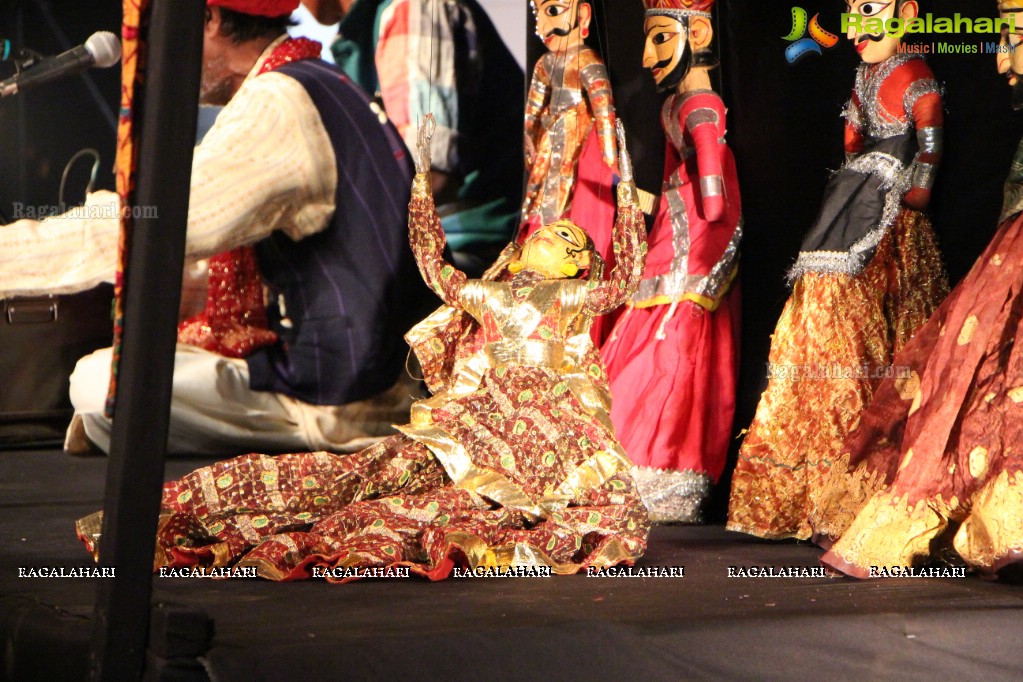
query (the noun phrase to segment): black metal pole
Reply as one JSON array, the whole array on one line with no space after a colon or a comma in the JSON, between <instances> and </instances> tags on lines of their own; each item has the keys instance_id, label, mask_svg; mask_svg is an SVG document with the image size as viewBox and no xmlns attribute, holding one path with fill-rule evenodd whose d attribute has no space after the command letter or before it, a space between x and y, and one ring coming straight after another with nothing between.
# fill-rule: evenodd
<instances>
[{"instance_id":1,"label":"black metal pole","mask_svg":"<svg viewBox=\"0 0 1023 682\"><path fill-rule=\"evenodd\" d=\"M204 0L155 0L151 6L146 57L146 84L134 111L141 130L135 197L137 207L156 207L157 217L136 219L129 259L125 269L124 330L104 506L105 513L100 548L100 565L114 567L116 577L99 581L89 673L93 680L140 680L144 669L149 627L154 540L161 493L168 428L181 274L183 266L193 145L195 136L202 47Z\"/></svg>"}]
</instances>

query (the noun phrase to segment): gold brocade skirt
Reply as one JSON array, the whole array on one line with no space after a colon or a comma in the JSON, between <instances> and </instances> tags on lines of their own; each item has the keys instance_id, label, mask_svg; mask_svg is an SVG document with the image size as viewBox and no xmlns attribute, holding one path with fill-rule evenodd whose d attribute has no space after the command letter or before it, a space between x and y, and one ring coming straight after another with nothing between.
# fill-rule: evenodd
<instances>
[{"instance_id":1,"label":"gold brocade skirt","mask_svg":"<svg viewBox=\"0 0 1023 682\"><path fill-rule=\"evenodd\" d=\"M796 281L773 335L768 368L769 381L742 446L732 482L727 529L773 539L790 538L808 539L811 534L810 518L847 434L856 424L882 378L898 370L891 366L892 358L933 311L947 292L947 283L931 225L922 213L903 209L881 242L868 266L858 275L809 273Z\"/></svg>"}]
</instances>

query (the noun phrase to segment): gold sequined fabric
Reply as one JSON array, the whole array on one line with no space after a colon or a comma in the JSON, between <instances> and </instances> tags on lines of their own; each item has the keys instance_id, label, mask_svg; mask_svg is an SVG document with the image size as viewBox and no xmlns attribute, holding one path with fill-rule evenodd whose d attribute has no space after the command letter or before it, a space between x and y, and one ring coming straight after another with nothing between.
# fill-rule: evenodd
<instances>
[{"instance_id":1,"label":"gold sequined fabric","mask_svg":"<svg viewBox=\"0 0 1023 682\"><path fill-rule=\"evenodd\" d=\"M881 379L892 371L892 355L908 341L914 329L927 318L947 292L947 284L930 223L924 215L904 208L883 240L870 264L859 275L808 273L797 279L774 332L767 371L769 380L743 444L733 479L727 528L767 538L810 538L810 519L848 432L855 427Z\"/></svg>"}]
</instances>

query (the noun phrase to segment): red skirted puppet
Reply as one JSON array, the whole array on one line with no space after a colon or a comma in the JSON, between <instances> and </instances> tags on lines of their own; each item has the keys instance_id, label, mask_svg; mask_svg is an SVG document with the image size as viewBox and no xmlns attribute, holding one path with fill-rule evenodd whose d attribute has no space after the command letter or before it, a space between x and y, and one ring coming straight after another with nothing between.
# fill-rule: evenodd
<instances>
[{"instance_id":1,"label":"red skirted puppet","mask_svg":"<svg viewBox=\"0 0 1023 682\"><path fill-rule=\"evenodd\" d=\"M733 418L737 372L740 300L737 283L738 249L742 233L740 196L733 155L725 143L725 106L711 87L708 71L716 65L709 46L713 36L710 11L714 0L648 0L645 22L646 40L643 65L650 70L660 90L669 93L660 117L668 139L662 196L651 234L644 278L602 349L615 397L612 415L618 437L636 466L637 483L654 521L699 523L701 503L724 469Z\"/></svg>"}]
</instances>

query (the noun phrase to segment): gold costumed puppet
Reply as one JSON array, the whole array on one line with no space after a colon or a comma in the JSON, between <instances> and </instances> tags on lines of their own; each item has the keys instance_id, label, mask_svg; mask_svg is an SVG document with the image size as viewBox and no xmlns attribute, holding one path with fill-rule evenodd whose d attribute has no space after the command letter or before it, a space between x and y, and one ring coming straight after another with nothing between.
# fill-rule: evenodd
<instances>
[{"instance_id":1,"label":"gold costumed puppet","mask_svg":"<svg viewBox=\"0 0 1023 682\"><path fill-rule=\"evenodd\" d=\"M942 152L943 111L940 89L922 55L899 52L900 39L885 31L864 32L895 16L905 21L918 16L918 4L912 0L849 0L848 12L873 21L851 22L848 36L861 58L851 99L844 113L846 164L830 178L818 218L805 237L789 278L793 289L773 334L768 367L768 383L743 444L733 478L727 528L769 538L810 538L810 519L818 505L822 487L841 452L842 442L858 421L883 376L891 370L892 358L931 314L948 289L931 224L924 214Z\"/></svg>"},{"instance_id":2,"label":"gold costumed puppet","mask_svg":"<svg viewBox=\"0 0 1023 682\"><path fill-rule=\"evenodd\" d=\"M356 578L357 571L338 573L333 569L405 569L437 580L448 576L454 568L550 568L554 574L635 562L644 553L650 523L630 475L631 465L612 432L605 370L587 332L591 318L619 305L634 291L644 266L644 225L624 152L614 239L619 263L606 280L600 276L599 260L584 230L564 220L543 227L521 246L510 245L483 279L471 280L444 259L445 238L430 189L429 119L420 132L416 175L410 207L410 242L424 277L446 305L413 329L407 338L420 359L432 397L414 404L410 422L396 435L352 456L315 453L278 456L249 455L203 468L165 486L157 546L157 566L253 566L266 579L293 580L322 575L334 581ZM97 515L79 521L79 534L91 548L96 545Z\"/></svg>"},{"instance_id":3,"label":"gold costumed puppet","mask_svg":"<svg viewBox=\"0 0 1023 682\"><path fill-rule=\"evenodd\" d=\"M536 19L536 32L548 51L536 62L527 97L524 127L524 150L528 177L522 211L519 242L540 227L566 217L586 225L600 252L607 256L606 247L610 245L609 229L614 209L610 188L612 171L617 167L614 109L607 70L598 53L584 44L591 27L592 9L589 3L578 0L530 0ZM576 195L586 194L584 204L571 213Z\"/></svg>"},{"instance_id":4,"label":"gold costumed puppet","mask_svg":"<svg viewBox=\"0 0 1023 682\"><path fill-rule=\"evenodd\" d=\"M1019 314L1023 303L1023 144L1019 145L1006 184L1000 228L972 269L893 361L900 374L882 383L859 425L848 438L813 519L819 543L830 548L821 561L835 569L859 578L871 577L871 567L887 567L890 575L940 559L970 568L991 577L1023 560L1023 328ZM1023 71L1023 37L1017 32L1003 39L1013 50L998 54L998 70L1007 75L1015 91L1016 108L1023 108L1019 93ZM1014 14L1017 31L1023 30L1023 1L1000 2L1002 20Z\"/></svg>"},{"instance_id":5,"label":"gold costumed puppet","mask_svg":"<svg viewBox=\"0 0 1023 682\"><path fill-rule=\"evenodd\" d=\"M741 203L734 159L725 141L726 111L720 96L712 89L709 71L717 64L711 49L713 0L646 0L644 67L650 70L659 90L668 93L659 118L667 139L662 195L648 241L649 251L643 280L602 348L616 400L611 414L619 438L635 465L637 483L654 521L698 523L701 504L724 469L732 427L738 362L739 296L736 278L741 234Z\"/></svg>"}]
</instances>

